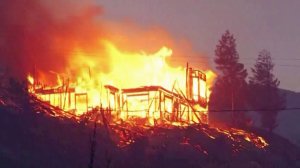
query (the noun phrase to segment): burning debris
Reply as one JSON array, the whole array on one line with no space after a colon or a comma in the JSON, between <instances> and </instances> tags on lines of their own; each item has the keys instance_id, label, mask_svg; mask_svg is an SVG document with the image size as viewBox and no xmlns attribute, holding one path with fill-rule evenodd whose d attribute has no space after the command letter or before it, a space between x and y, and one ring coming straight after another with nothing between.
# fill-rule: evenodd
<instances>
[{"instance_id":1,"label":"burning debris","mask_svg":"<svg viewBox=\"0 0 300 168\"><path fill-rule=\"evenodd\" d=\"M49 152L53 156L52 147L61 148L62 153L58 159L75 155L80 156L69 162L63 161L57 163L68 165L80 159L85 164L85 158L90 152L90 164L91 168L97 157L103 163L103 155L106 160L108 167L113 162L116 167L155 167L159 165L165 167L217 167L228 166L231 160L240 162L237 167L244 165L243 160L252 163L252 159L259 163L269 165L273 162L267 156L276 150L266 135L233 128L223 128L211 127L208 122L208 100L215 75L204 63L197 63L202 69L193 68L187 63L186 67L172 64L172 55L188 60L186 55L198 56L190 47L179 44L172 39L166 31L153 29L144 30L124 24L120 26L115 23L107 23L94 18L101 16L102 8L93 4L80 2L76 10L72 7L66 9L58 2L54 4L35 0L18 0L14 1L4 1L0 8L2 13L0 21L4 25L1 34L4 39L0 45L0 53L1 63L17 78L22 79L27 75L27 83L20 84L13 82L0 86L0 110L8 113L1 123L7 128L14 128L7 121L13 120L19 115L16 132L19 139L13 145L18 144L24 140L23 144L33 147L31 142L43 143L38 150L38 156ZM11 142L6 136L0 136L0 141ZM87 148L86 137L90 137L91 145ZM49 130L39 130L37 127L49 126ZM19 148L24 149L22 145L15 147L19 157ZM261 161L259 156L265 156L268 162ZM84 167L78 165L65 167ZM142 163L146 160L152 163ZM52 132L52 137L47 134ZM31 150L24 148L26 152Z\"/></svg>"},{"instance_id":2,"label":"burning debris","mask_svg":"<svg viewBox=\"0 0 300 168\"><path fill-rule=\"evenodd\" d=\"M57 84L51 86L43 82L38 75L29 75L27 78L29 83L29 87L28 91L38 99L69 113L79 116L88 112L100 106L111 110L112 119L116 122L134 117L147 118L148 124L153 125L168 122L207 123L207 112L206 111L209 92L207 84L207 79L211 80L211 76L207 76L204 72L192 68L187 66L185 71L182 67L176 68L170 67L165 61L165 57L173 54L171 49L163 48L155 54L146 56L140 55L135 56L139 61L134 61L126 62L129 64L122 63L122 67L127 66L124 70L131 69L132 74L117 73L105 74L99 71L99 75L93 75L90 70L80 76L74 81L71 76L61 76L56 73L57 77ZM107 46L112 55L113 59L130 59L132 55L128 56L124 53L118 51L110 45ZM120 88L106 83L114 83L118 86L133 86L136 84L128 80L131 79L139 84L146 84L141 87ZM117 67L114 71L119 72L122 68ZM123 82L123 75L127 77L126 82ZM148 75L144 78L140 78L141 75ZM110 82L112 80L107 78L110 77L115 80ZM150 69L150 67L155 67L155 69ZM157 85L148 85L150 84L159 84Z\"/></svg>"},{"instance_id":3,"label":"burning debris","mask_svg":"<svg viewBox=\"0 0 300 168\"><path fill-rule=\"evenodd\" d=\"M182 138L179 143L182 145L190 145L194 148L201 151L206 154L208 154L207 150L201 148L201 142L200 137L204 138L205 136L205 141L212 141L210 142L218 141L218 139L223 139L227 141L232 145L232 151L237 152L245 150L250 146L255 147L259 149L263 149L269 145L262 137L258 136L253 133L238 129L230 128L225 129L217 128L212 128L205 124L196 124L190 125L186 123L185 124L180 122L166 123L153 126L149 125L142 125L148 121L142 118L130 118L124 122L110 123L109 128L112 134L113 139L118 147L123 148L134 143L140 139L145 137L150 138L160 136L164 137L166 131L168 132L173 130L175 132L179 131L186 132L194 132L187 135L182 134L177 138L181 137ZM32 96L35 104L39 104L39 108L36 107L35 109L40 112L41 111L54 117L69 118L74 120L78 122L89 122L95 120L95 116L100 111L91 111L80 117L72 114L66 113L59 109L48 105ZM102 109L105 111L105 116L111 115L111 111ZM199 140L192 140L198 136ZM100 124L104 121L99 120ZM87 116L89 116L87 120L85 120ZM164 138L170 138L169 136Z\"/></svg>"},{"instance_id":4,"label":"burning debris","mask_svg":"<svg viewBox=\"0 0 300 168\"><path fill-rule=\"evenodd\" d=\"M69 120L88 126L91 122L95 123L94 136L98 124L103 126L107 141L115 145L116 150L125 151L137 146L141 143L146 143L147 155L154 155L161 151L169 149L173 146L199 152L205 158L215 152L212 146L219 143L227 148L233 154L246 151L253 148L264 151L268 144L263 138L252 133L232 128L228 129L213 128L208 126L208 117L207 108L210 91L215 75L211 70L204 71L191 67L188 63L185 67L171 65L168 60L173 54L173 50L164 46L170 44L159 41L162 47L157 51L135 52L127 49L132 47L117 40L118 38L102 34L97 24L91 21L95 14L88 10L82 17L79 21L87 20L86 24L79 26L83 30L92 27L94 31L85 39L91 41L89 47L81 43L86 36L77 36L78 30L72 27L72 22L61 25L50 13L46 12L49 23L47 27L59 27L75 31L69 35L51 30L45 30L42 34L45 40L41 44L49 44L45 51L52 49L48 54L54 54L53 59L46 54L44 60L39 57L35 58L30 51L25 50L16 56L24 63L23 58L29 58L29 63L23 65L24 73L28 73L27 78L28 85L24 94L29 100L25 106L36 113L65 120ZM10 99L0 96L0 107L12 107L21 111L27 111L20 106L14 103L14 98ZM22 22L21 25L31 31L24 33L28 39L40 39L32 37L41 27ZM41 46L35 42L27 42L31 51L39 51L34 46ZM8 36L19 31L12 28L12 32L8 31ZM60 51L61 47L67 51L66 55ZM29 16L38 11L33 11L25 14ZM14 62L10 62L9 66L16 67ZM14 46L13 42L7 44L10 49L10 45ZM44 52L38 52L33 55L40 55ZM28 47L20 44L22 49ZM54 34L54 38L48 34ZM96 136L93 140L96 144ZM13 51L9 50L7 55Z\"/></svg>"},{"instance_id":5,"label":"burning debris","mask_svg":"<svg viewBox=\"0 0 300 168\"><path fill-rule=\"evenodd\" d=\"M212 143L224 138L227 142L232 145L232 152L238 152L243 150L247 150L250 146L262 149L268 146L268 144L263 138L252 133L237 129L225 129L213 128L202 124L198 125L186 126L160 125L162 126L151 127L143 126L144 127L134 125L127 123L122 124L112 126L112 131L116 134L118 138L117 143L119 147L125 147L133 143L140 138L145 137L152 138L152 136L163 136L164 132L172 131L177 132L181 132L179 136L177 137L178 139L182 138L179 143L183 145L190 145L196 148L196 150L200 146L204 145L203 142L211 141ZM205 140L201 141L200 139L205 137ZM189 131L188 135L183 135L187 133ZM202 151L207 154L207 151ZM163 138L168 138L167 136Z\"/></svg>"},{"instance_id":6,"label":"burning debris","mask_svg":"<svg viewBox=\"0 0 300 168\"><path fill-rule=\"evenodd\" d=\"M101 110L105 112L105 118L109 123L111 131L116 135L115 139L118 147L122 148L135 143L137 139L144 137L157 136L160 129L167 130L171 129L188 130L194 130L197 135L208 137L212 142L223 137L232 144L232 149L237 152L246 149L249 144L261 149L265 148L268 144L263 138L252 133L236 129L229 129L211 128L207 126L207 105L209 94L209 86L207 73L191 68L188 64L185 70L181 69L175 70L169 67L164 60L164 54L170 54L170 50L165 50L152 55L155 63L162 63L157 67L160 71L148 69L146 71L142 69L141 74L156 71L151 75L155 80L157 76L172 77L172 78L160 78L161 80L166 79L168 80L173 79L172 86L169 86L170 82L156 80L162 85L154 85L138 87L124 88L118 88L113 85L104 85L102 80L100 86L95 87L92 72L88 71L88 77L84 80L71 81L69 77L62 77L58 75L58 82L55 86L51 86L41 83L37 76L28 76L29 87L28 91L34 97L35 101L43 104L51 108L55 112L54 116L64 116L78 120L78 122L85 120L86 122L98 120L97 114ZM202 147L201 141L194 142L192 137L183 136L181 144L189 144L196 149L208 154L209 152ZM181 80L177 80L176 75L178 75ZM137 70L132 71L135 75ZM148 81L150 84L154 81ZM123 57L122 53L119 57ZM147 67L147 63L143 66ZM119 86L127 86L127 84ZM185 74L185 77L180 76ZM171 70L169 72L164 70Z\"/></svg>"},{"instance_id":7,"label":"burning debris","mask_svg":"<svg viewBox=\"0 0 300 168\"><path fill-rule=\"evenodd\" d=\"M185 145L189 144L194 148L201 151L205 154L210 153L202 147L201 141L194 141L193 136L204 136L212 141L216 141L217 139L224 138L232 144L232 151L238 152L247 149L247 146L253 145L257 148L262 149L269 145L263 138L252 133L241 130L230 128L227 129L213 128L207 126L207 113L204 111L207 105L207 95L208 93L205 73L187 66L186 71L186 88L182 89L176 81L174 82L171 91L161 86L147 86L134 88L120 89L111 85L104 85L103 87L106 91L106 97L93 98L93 94L89 94L89 92L77 92L76 85L69 81L61 83L61 86L55 87L46 87L39 83L34 82L35 79L28 78L30 84L29 91L31 95L35 97L36 101L42 102L52 108L56 107L56 116L60 116L65 114L69 118L73 117L79 120L94 121L99 110L105 111L105 117L110 124L110 129L116 137L115 140L118 147L123 148L136 142L137 139L144 137L158 136L160 134L158 130L170 130L174 129L183 130L192 130L196 134L191 137L183 135L181 144ZM98 106L94 106L90 102L94 99L100 99ZM78 110L85 110L80 116ZM65 110L67 106L70 110Z\"/></svg>"},{"instance_id":8,"label":"burning debris","mask_svg":"<svg viewBox=\"0 0 300 168\"><path fill-rule=\"evenodd\" d=\"M116 121L113 117L113 108L96 107L80 116L65 111L37 98L33 93L28 94L26 86L24 88L22 94L28 95L30 107L39 115L33 114L36 116L43 116L47 118L50 116L58 119L57 122L71 122L80 127L84 128L93 127L91 123L96 123L99 127L97 131L98 135L96 139L98 148L95 157L98 157L99 153L105 149L105 157L109 153L110 162L116 165L123 164L118 167L127 167L131 165L142 164L162 164L158 161L148 163L144 163L143 158L147 160L154 160L158 157L167 156L174 159L182 159L187 161L189 165L206 165L219 163L217 164L221 165L225 163L244 165L254 161L261 165L269 165L274 162L268 157L271 155L278 155L277 145L281 146L282 142L276 145L265 134L255 133L248 131L231 128L214 128L204 123L189 123L184 121L171 122L167 119L163 122L152 125L147 118L136 116L128 115L128 119ZM1 109L10 109L9 107L23 111L27 110L16 101L23 96L15 96L11 93L12 89L3 89L7 91L2 93L1 98L2 102ZM148 91L152 90L155 92L163 88L155 86L155 87L120 89L119 92L123 90L127 94L137 94L141 91ZM112 90L117 91L117 88L106 86ZM263 157L263 159L268 161L261 161L257 156ZM263 137L267 137L268 142L259 135L263 135ZM292 150L289 155L294 154ZM131 158L141 158L137 160ZM168 160L168 158L163 158L163 160ZM123 163L125 160L130 162ZM171 161L167 163L172 165ZM142 114L147 116L147 113ZM86 152L87 157L89 152ZM75 137L81 137L76 135Z\"/></svg>"},{"instance_id":9,"label":"burning debris","mask_svg":"<svg viewBox=\"0 0 300 168\"><path fill-rule=\"evenodd\" d=\"M138 125L134 123L142 118L136 118L126 122L120 123L110 123L108 126L108 134L103 123L103 119L100 114L108 114L107 112L99 113L100 109L93 111L96 113L89 112L90 119L86 122L81 118L69 118L65 115L60 115L59 111L53 109L49 110L48 104L31 96L30 103L35 113L25 112L22 106L15 108L24 111L18 115L10 116L14 119L20 122L14 126L22 128L20 132L16 131L19 138L16 142L18 142L20 148L25 148L29 156L33 155L32 165L39 165L42 163L36 162L36 158L45 157L46 162L59 159L59 162L54 162L56 166L51 165L47 167L58 167L62 162L66 165L78 165L83 166L88 164L89 151L90 147L87 140L93 129L95 115L98 115L98 123L96 140L97 148L95 153L94 164L104 166L108 161L115 167L127 167L146 166L155 167L164 165L164 167L182 167L183 163L189 167L196 166L210 166L219 167L230 164L232 166L241 167L249 164L253 162L264 167L270 167L275 164L288 165L287 167L293 167L294 162L290 162L297 156L291 145L284 141L272 142L268 145L261 137L246 131L234 129L228 129L212 128L205 124L182 125L164 124L154 126L148 125ZM13 104L8 102L9 97L1 98L7 105L5 106L0 106L3 112L0 123L2 128L8 129L12 129L10 124L5 125L5 120L10 114L8 106L19 106L16 102ZM30 153L32 149L24 147L28 142L28 138L32 148L37 151L39 157L35 156L34 153ZM289 159L277 161L278 156L284 156ZM32 115L33 119L31 122L25 121ZM66 162L68 158L74 160L71 162ZM17 148L15 152L19 153L21 149ZM62 157L46 157L56 155ZM10 134L6 134L4 137L8 138ZM25 129L26 134L22 133ZM176 162L179 158L180 162Z\"/></svg>"}]
</instances>

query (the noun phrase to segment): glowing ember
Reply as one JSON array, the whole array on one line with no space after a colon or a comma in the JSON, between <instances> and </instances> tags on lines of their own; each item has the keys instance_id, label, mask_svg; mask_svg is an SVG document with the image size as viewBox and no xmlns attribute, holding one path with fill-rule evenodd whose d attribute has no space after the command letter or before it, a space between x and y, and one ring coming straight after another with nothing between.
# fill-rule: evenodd
<instances>
[{"instance_id":1,"label":"glowing ember","mask_svg":"<svg viewBox=\"0 0 300 168\"><path fill-rule=\"evenodd\" d=\"M224 130L217 128L215 129L220 133L222 133L226 135L227 137L236 142L241 142L242 140L243 139L254 144L256 147L260 148L264 148L269 145L268 144L263 138L252 133L247 132L243 130L237 129L232 128L227 130L224 129Z\"/></svg>"},{"instance_id":2,"label":"glowing ember","mask_svg":"<svg viewBox=\"0 0 300 168\"><path fill-rule=\"evenodd\" d=\"M172 50L166 47L164 47L152 54L141 52L126 52L119 49L110 41L102 40L100 43L105 47L98 53L107 55L107 64L109 64L109 70L105 71L99 66L103 65L103 61L100 57L89 57L88 54L79 48L74 49L75 54L70 56L69 65L63 74L52 71L48 73L38 72L43 75L36 76L28 75L29 92L36 96L38 100L49 104L54 110L53 114L57 117L63 117L74 118L78 120L80 115L87 116L100 107L107 109L108 120L117 124L122 124L124 121L133 125L139 125L138 131L133 131L131 126L127 129L112 129L119 137L118 147L125 147L135 142L136 138L144 136L145 132L151 132L151 129L143 127L143 125L154 126L159 125L167 128L176 127L186 128L191 126L212 140L216 140L220 135L224 135L233 142L234 150L238 151L243 146L243 142L253 143L257 148L263 148L269 145L263 138L242 130L234 129L227 129L211 128L203 126L194 126L191 124L200 123L205 123L207 118L207 103L210 92L208 88L212 85L215 74L211 71L204 72L188 67L172 67L167 63L166 58L172 56ZM207 155L207 151L203 149L201 145L196 143L191 144L186 136L180 144L188 144ZM55 81L50 81L46 76L51 74L55 76Z\"/></svg>"},{"instance_id":3,"label":"glowing ember","mask_svg":"<svg viewBox=\"0 0 300 168\"><path fill-rule=\"evenodd\" d=\"M31 85L29 91L41 100L46 102L63 110L77 115L81 115L95 108L100 106L111 109L113 120L127 120L131 117L147 118L150 125L155 125L157 121L162 120L170 122L176 125L182 125L182 121L199 123L200 122L206 122L199 110L204 114L206 110L207 100L209 96L208 87L210 87L215 76L210 70L206 74L197 70L190 82L194 89L189 93L193 95L185 96L187 83L186 68L182 67L172 67L167 63L166 58L172 56L172 50L164 46L156 52L152 54L141 52L125 52L118 49L111 41L105 40L99 42L105 48L98 52L106 55L106 62L109 66L109 71L101 70L100 66L104 64L101 56L95 57L91 57L80 48L76 48L73 55L70 56L69 65L63 74L52 71L48 74L44 72L40 72L41 78L28 75L28 80ZM55 75L56 82L50 81L45 77L50 74ZM136 88L140 86L146 86L142 88ZM126 89L128 88L135 88L137 89ZM200 106L196 105L200 102ZM56 83L49 85L46 84Z\"/></svg>"}]
</instances>

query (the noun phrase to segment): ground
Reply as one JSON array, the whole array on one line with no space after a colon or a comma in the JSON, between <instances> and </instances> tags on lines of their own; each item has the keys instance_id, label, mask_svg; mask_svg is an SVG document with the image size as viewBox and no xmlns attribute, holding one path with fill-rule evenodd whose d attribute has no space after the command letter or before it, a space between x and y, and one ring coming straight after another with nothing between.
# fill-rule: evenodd
<instances>
[{"instance_id":1,"label":"ground","mask_svg":"<svg viewBox=\"0 0 300 168\"><path fill-rule=\"evenodd\" d=\"M251 168L264 167L300 167L300 150L288 140L277 135L253 128L246 131L234 129L227 129L211 128L210 126L202 124L181 127L169 125L163 125L154 127L144 126L139 126L127 123L104 125L99 123L97 126L95 140L95 154L93 166L98 167L116 168L123 167L170 167L174 168L181 167L206 167L210 168L231 167L247 167ZM94 122L64 117L55 116L49 111L43 110L38 103L26 100L32 100L25 94L19 94L18 92L14 94L1 94L0 111L0 165L3 167L38 167L49 168L70 167L74 168L78 167L88 167L91 156L91 142L94 125ZM264 144L259 137L265 139L268 144Z\"/></svg>"}]
</instances>

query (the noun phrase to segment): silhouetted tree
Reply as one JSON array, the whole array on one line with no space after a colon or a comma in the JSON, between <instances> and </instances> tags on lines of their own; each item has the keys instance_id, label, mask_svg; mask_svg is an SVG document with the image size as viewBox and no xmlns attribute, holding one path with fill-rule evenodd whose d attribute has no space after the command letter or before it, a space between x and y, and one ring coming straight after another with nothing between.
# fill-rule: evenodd
<instances>
[{"instance_id":1,"label":"silhouetted tree","mask_svg":"<svg viewBox=\"0 0 300 168\"><path fill-rule=\"evenodd\" d=\"M254 109L262 109L258 112L261 116L261 120L262 126L272 132L277 125L276 120L277 115L280 110L285 107L285 96L280 94L278 88L280 81L276 78L272 72L274 67L274 65L272 61L270 52L266 50L262 50L259 54L256 63L252 69L252 76L250 77L249 84L251 91L250 102Z\"/></svg>"},{"instance_id":2,"label":"silhouetted tree","mask_svg":"<svg viewBox=\"0 0 300 168\"><path fill-rule=\"evenodd\" d=\"M210 110L232 110L231 120L233 125L237 126L244 123L245 116L243 111L239 111L237 110L242 109L246 106L246 102L247 94L246 96L247 88L247 84L245 80L247 76L247 72L243 64L239 63L239 55L236 49L236 41L233 35L227 30L222 36L219 43L216 47L215 54L215 59L216 67L218 71L218 76L215 84L212 89L212 93L210 99L210 105L209 103Z\"/></svg>"}]
</instances>

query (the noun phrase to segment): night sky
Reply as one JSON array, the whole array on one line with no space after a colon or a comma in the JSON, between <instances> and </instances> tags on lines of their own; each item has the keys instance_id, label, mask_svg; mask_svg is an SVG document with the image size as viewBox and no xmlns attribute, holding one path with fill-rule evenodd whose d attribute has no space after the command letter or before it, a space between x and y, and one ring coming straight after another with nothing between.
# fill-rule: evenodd
<instances>
[{"instance_id":1,"label":"night sky","mask_svg":"<svg viewBox=\"0 0 300 168\"><path fill-rule=\"evenodd\" d=\"M201 59L209 59L213 68L213 60L215 47L222 34L228 29L232 32L237 40L237 49L240 55L241 61L249 69L254 63L259 51L266 49L270 51L275 65L274 72L281 82L279 87L299 92L300 90L300 73L297 72L300 70L300 18L300 1L296 0L285 0L287 1L277 0L268 1L254 0L250 1L244 0L223 0L225 1L215 0L136 0L97 0L99 4L103 6L104 10L104 18L110 20L119 22L126 21L132 21L143 27L148 27L157 26L169 32L174 38L183 39L190 41L194 49L204 54L203 58L191 58L187 61L197 61Z\"/></svg>"}]
</instances>

